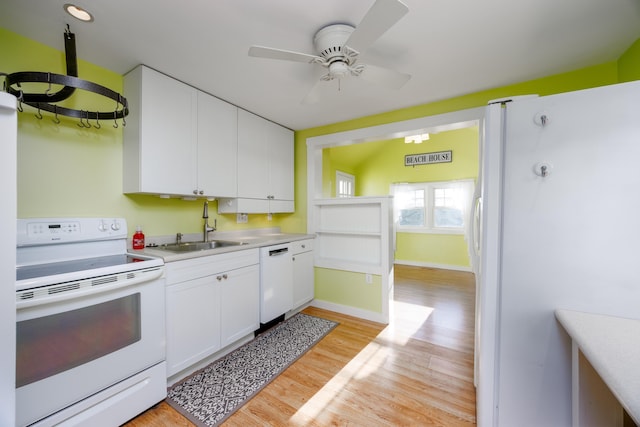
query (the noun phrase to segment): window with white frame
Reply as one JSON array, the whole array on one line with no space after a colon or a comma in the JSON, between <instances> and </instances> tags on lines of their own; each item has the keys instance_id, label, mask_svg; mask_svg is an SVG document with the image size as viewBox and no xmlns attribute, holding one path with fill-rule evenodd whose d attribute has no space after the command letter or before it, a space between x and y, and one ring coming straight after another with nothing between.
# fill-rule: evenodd
<instances>
[{"instance_id":1,"label":"window with white frame","mask_svg":"<svg viewBox=\"0 0 640 427\"><path fill-rule=\"evenodd\" d=\"M474 180L462 180L460 181L430 182L403 184L393 184L391 189L394 197L394 216L398 231L422 233L449 233L460 234L465 232L469 218L469 208L471 204L474 190Z\"/></svg>"},{"instance_id":2,"label":"window with white frame","mask_svg":"<svg viewBox=\"0 0 640 427\"><path fill-rule=\"evenodd\" d=\"M355 193L355 178L353 175L340 171L336 171L336 197L353 197Z\"/></svg>"}]
</instances>

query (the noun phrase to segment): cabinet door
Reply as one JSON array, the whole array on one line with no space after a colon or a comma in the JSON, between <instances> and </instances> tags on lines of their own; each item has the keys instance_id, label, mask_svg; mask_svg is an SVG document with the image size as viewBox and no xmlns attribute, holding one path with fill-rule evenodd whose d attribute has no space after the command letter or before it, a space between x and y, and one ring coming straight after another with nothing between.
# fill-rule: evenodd
<instances>
[{"instance_id":1,"label":"cabinet door","mask_svg":"<svg viewBox=\"0 0 640 427\"><path fill-rule=\"evenodd\" d=\"M197 186L199 195L222 197L235 197L237 193L237 117L238 108L205 93L198 91L197 114L198 118L197 129L197 169L198 175Z\"/></svg>"},{"instance_id":2,"label":"cabinet door","mask_svg":"<svg viewBox=\"0 0 640 427\"><path fill-rule=\"evenodd\" d=\"M269 139L269 194L276 200L294 200L294 140L292 131L276 124L272 123L267 123L268 130L267 134Z\"/></svg>"},{"instance_id":3,"label":"cabinet door","mask_svg":"<svg viewBox=\"0 0 640 427\"><path fill-rule=\"evenodd\" d=\"M266 199L269 194L268 167L269 149L266 136L266 121L258 116L243 110L239 108L238 116L238 198L245 198Z\"/></svg>"},{"instance_id":4,"label":"cabinet door","mask_svg":"<svg viewBox=\"0 0 640 427\"><path fill-rule=\"evenodd\" d=\"M259 264L231 271L222 275L221 286L221 305L220 309L221 317L221 347L225 347L259 328L260 305L259 282Z\"/></svg>"},{"instance_id":5,"label":"cabinet door","mask_svg":"<svg viewBox=\"0 0 640 427\"><path fill-rule=\"evenodd\" d=\"M314 298L314 276L313 253L311 250L293 255L293 298L294 302L293 307L296 308L310 301Z\"/></svg>"},{"instance_id":6,"label":"cabinet door","mask_svg":"<svg viewBox=\"0 0 640 427\"><path fill-rule=\"evenodd\" d=\"M124 128L124 155L123 159L124 177L124 191L128 193L135 192L182 195L191 194L196 185L196 89L146 67L140 66L124 77L125 92L130 104L130 115Z\"/></svg>"},{"instance_id":7,"label":"cabinet door","mask_svg":"<svg viewBox=\"0 0 640 427\"><path fill-rule=\"evenodd\" d=\"M167 375L170 376L214 353L220 349L220 299L219 295L220 287L214 275L192 280L166 287L166 303Z\"/></svg>"}]
</instances>

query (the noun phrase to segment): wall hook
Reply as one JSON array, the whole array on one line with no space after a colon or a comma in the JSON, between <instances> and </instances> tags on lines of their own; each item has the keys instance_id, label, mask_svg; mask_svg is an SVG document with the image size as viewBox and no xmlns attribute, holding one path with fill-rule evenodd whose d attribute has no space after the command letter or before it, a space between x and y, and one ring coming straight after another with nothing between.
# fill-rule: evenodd
<instances>
[{"instance_id":1,"label":"wall hook","mask_svg":"<svg viewBox=\"0 0 640 427\"><path fill-rule=\"evenodd\" d=\"M535 165L534 166L534 173L539 176L543 178L545 178L549 176L549 175L552 171L553 167L550 163L544 162L540 162Z\"/></svg>"},{"instance_id":2,"label":"wall hook","mask_svg":"<svg viewBox=\"0 0 640 427\"><path fill-rule=\"evenodd\" d=\"M534 123L542 127L545 127L549 122L549 118L548 114L544 112L539 112L541 113L537 113L534 117Z\"/></svg>"}]
</instances>

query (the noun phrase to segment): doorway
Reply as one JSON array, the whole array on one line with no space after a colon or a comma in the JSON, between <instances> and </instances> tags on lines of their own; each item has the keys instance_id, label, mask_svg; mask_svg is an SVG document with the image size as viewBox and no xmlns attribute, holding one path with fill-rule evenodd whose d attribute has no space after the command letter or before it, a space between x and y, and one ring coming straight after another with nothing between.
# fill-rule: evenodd
<instances>
[{"instance_id":1,"label":"doorway","mask_svg":"<svg viewBox=\"0 0 640 427\"><path fill-rule=\"evenodd\" d=\"M316 222L314 217L316 201L327 197L323 182L323 152L325 148L349 145L405 137L417 134L436 133L452 130L473 127L478 127L480 140L483 134L484 107L431 116L341 132L313 137L307 139L307 216L308 232L312 234L316 233L315 226ZM330 308L338 309L346 314L362 314L356 310L351 313L348 306L342 306L338 303ZM380 303L383 307L382 312L388 312L390 301L383 292ZM477 271L478 254L471 253L471 267L473 271ZM387 285L392 293L393 283L382 283L383 287ZM477 142L481 148L481 141ZM479 152L480 159L483 154ZM323 286L319 282L317 286ZM393 250L393 247L387 249Z\"/></svg>"}]
</instances>

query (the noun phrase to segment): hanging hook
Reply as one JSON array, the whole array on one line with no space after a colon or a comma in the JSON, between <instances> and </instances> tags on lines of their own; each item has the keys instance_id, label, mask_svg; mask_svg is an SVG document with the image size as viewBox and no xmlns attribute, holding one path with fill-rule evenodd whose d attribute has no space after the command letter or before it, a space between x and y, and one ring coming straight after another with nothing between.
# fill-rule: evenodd
<instances>
[{"instance_id":1,"label":"hanging hook","mask_svg":"<svg viewBox=\"0 0 640 427\"><path fill-rule=\"evenodd\" d=\"M96 124L93 126L97 129L100 129L101 127L100 123L99 122L99 112L96 112Z\"/></svg>"},{"instance_id":2,"label":"hanging hook","mask_svg":"<svg viewBox=\"0 0 640 427\"><path fill-rule=\"evenodd\" d=\"M54 104L54 112L55 116L53 120L53 121L55 124L59 124L61 122L59 118L58 117L57 109L57 105Z\"/></svg>"},{"instance_id":3,"label":"hanging hook","mask_svg":"<svg viewBox=\"0 0 640 427\"><path fill-rule=\"evenodd\" d=\"M53 96L55 94L51 93L52 85L52 84L50 80L50 71L47 75L48 88L45 90L44 94L49 97Z\"/></svg>"},{"instance_id":4,"label":"hanging hook","mask_svg":"<svg viewBox=\"0 0 640 427\"><path fill-rule=\"evenodd\" d=\"M126 126L126 122L125 117L123 114L122 121L122 126Z\"/></svg>"},{"instance_id":5,"label":"hanging hook","mask_svg":"<svg viewBox=\"0 0 640 427\"><path fill-rule=\"evenodd\" d=\"M38 120L42 120L43 117L40 111L40 103L37 103L37 114L35 114L35 116Z\"/></svg>"},{"instance_id":6,"label":"hanging hook","mask_svg":"<svg viewBox=\"0 0 640 427\"><path fill-rule=\"evenodd\" d=\"M118 112L114 111L114 122L113 127L117 129L119 127L117 121L117 113Z\"/></svg>"},{"instance_id":7,"label":"hanging hook","mask_svg":"<svg viewBox=\"0 0 640 427\"><path fill-rule=\"evenodd\" d=\"M17 109L19 112L23 112L22 102L23 100L23 92L21 88L19 92L19 97L17 98L18 104Z\"/></svg>"},{"instance_id":8,"label":"hanging hook","mask_svg":"<svg viewBox=\"0 0 640 427\"><path fill-rule=\"evenodd\" d=\"M88 110L86 113L86 124L83 120L82 114L84 113L84 110L81 110L80 122L76 125L83 128L87 128L87 129L92 127L88 120Z\"/></svg>"}]
</instances>

